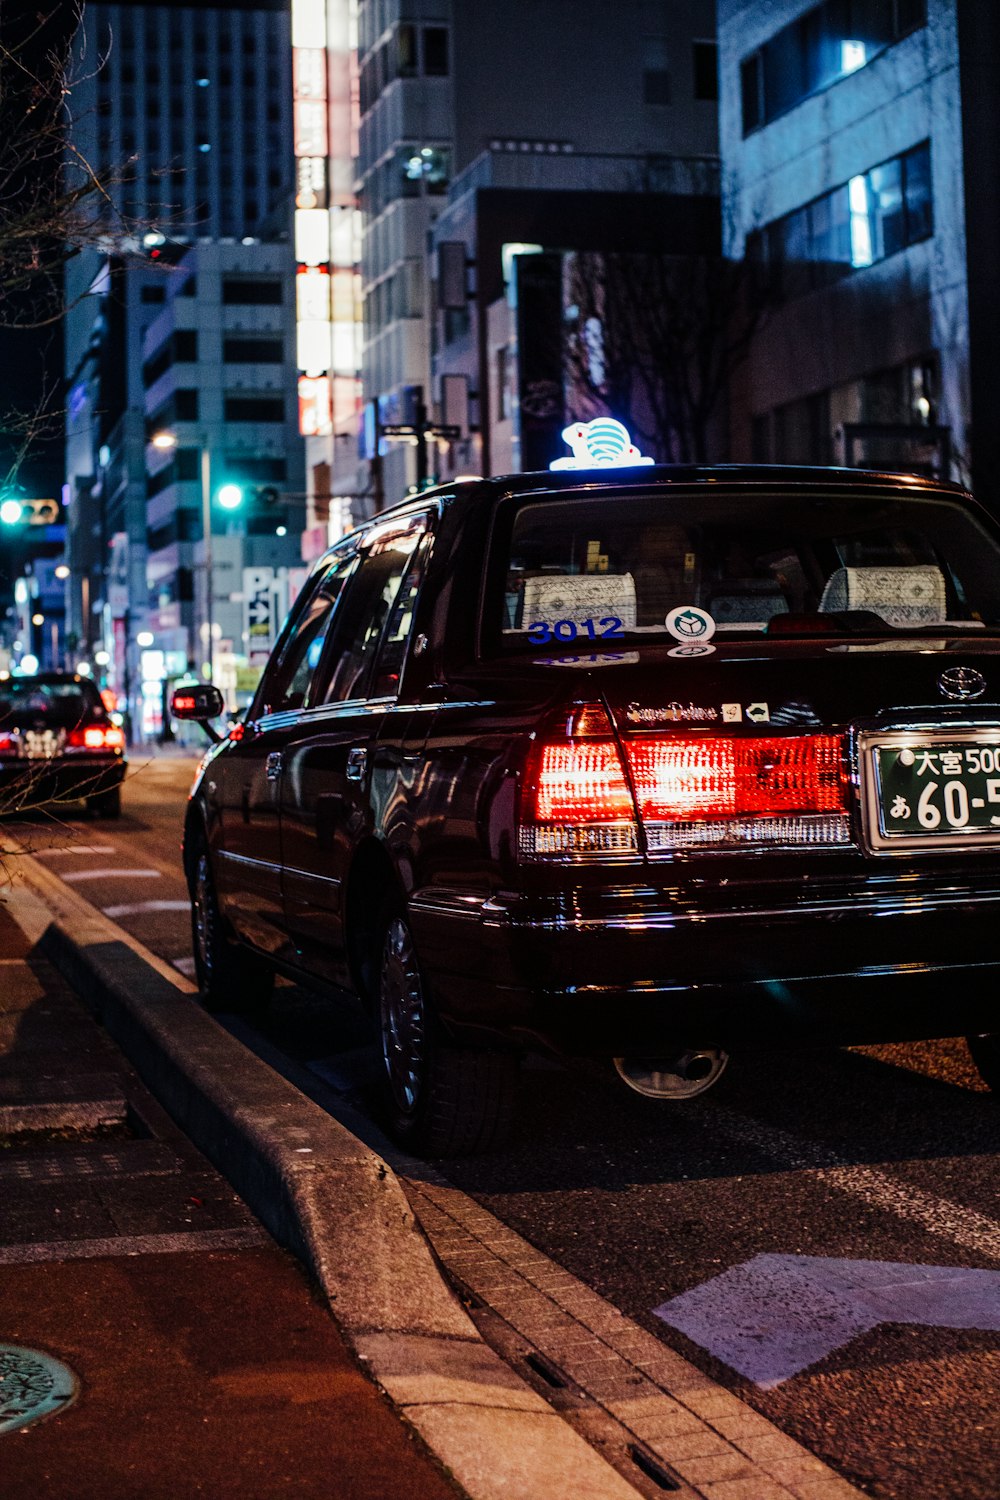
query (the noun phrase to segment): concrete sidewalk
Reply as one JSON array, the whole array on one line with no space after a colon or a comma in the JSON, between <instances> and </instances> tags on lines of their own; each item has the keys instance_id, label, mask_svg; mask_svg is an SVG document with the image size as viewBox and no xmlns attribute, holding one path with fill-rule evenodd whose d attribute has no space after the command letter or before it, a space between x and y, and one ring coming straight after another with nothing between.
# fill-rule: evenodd
<instances>
[{"instance_id":1,"label":"concrete sidewalk","mask_svg":"<svg viewBox=\"0 0 1000 1500\"><path fill-rule=\"evenodd\" d=\"M6 1500L42 1494L52 1500L168 1500L190 1495L266 1500L273 1496L453 1500L460 1492L364 1372L297 1262L273 1243L241 1199L177 1129L15 918L38 925L26 891L16 889L0 907L0 1345L44 1352L68 1366L80 1384L77 1399L42 1422L4 1432L3 1425L24 1395L0 1361L0 1487Z\"/></svg>"},{"instance_id":2,"label":"concrete sidewalk","mask_svg":"<svg viewBox=\"0 0 1000 1500\"><path fill-rule=\"evenodd\" d=\"M395 1175L377 1154L219 1027L193 1000L193 986L28 856L16 856L21 877L8 906L35 946L31 960L50 959L129 1058L170 1116L220 1170L273 1235L311 1271L350 1349L470 1500L634 1500L638 1492L535 1389L485 1344L438 1267ZM415 1482L399 1467L388 1490L375 1470L353 1491L337 1476L322 1491L299 1487L298 1494L421 1495L447 1482L410 1442L412 1465L424 1464ZM245 1274L231 1284L247 1323L259 1330L262 1362L269 1335L267 1291ZM260 1500L272 1493L248 1482L242 1492ZM285 1399L293 1401L299 1378L292 1369ZM326 1406L321 1420L339 1421L335 1402ZM372 1386L372 1410L389 1416ZM405 1428L398 1426L399 1454L406 1454ZM69 1410L50 1427L57 1430L74 1418ZM252 1372L254 1360L244 1357L239 1368ZM377 1445L366 1460L376 1466Z\"/></svg>"}]
</instances>

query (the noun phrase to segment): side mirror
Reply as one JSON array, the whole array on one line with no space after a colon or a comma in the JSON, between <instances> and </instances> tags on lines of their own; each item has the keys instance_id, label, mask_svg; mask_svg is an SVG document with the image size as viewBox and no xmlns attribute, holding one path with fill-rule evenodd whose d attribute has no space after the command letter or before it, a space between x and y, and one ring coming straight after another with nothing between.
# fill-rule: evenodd
<instances>
[{"instance_id":1,"label":"side mirror","mask_svg":"<svg viewBox=\"0 0 1000 1500\"><path fill-rule=\"evenodd\" d=\"M225 708L225 701L219 689L212 684L195 683L180 686L174 690L171 699L171 714L178 719L200 723L212 740L217 741L222 737L210 727L207 721L221 715Z\"/></svg>"}]
</instances>

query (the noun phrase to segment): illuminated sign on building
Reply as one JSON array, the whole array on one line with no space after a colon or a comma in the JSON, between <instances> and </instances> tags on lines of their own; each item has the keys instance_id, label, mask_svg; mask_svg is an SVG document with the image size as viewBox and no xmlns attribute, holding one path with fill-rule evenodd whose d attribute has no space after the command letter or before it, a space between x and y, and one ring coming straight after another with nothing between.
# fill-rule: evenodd
<instances>
[{"instance_id":1,"label":"illuminated sign on building","mask_svg":"<svg viewBox=\"0 0 1000 1500\"><path fill-rule=\"evenodd\" d=\"M331 383L328 375L316 377L301 375L298 382L299 416L299 430L305 436L331 436L333 432L331 413Z\"/></svg>"},{"instance_id":2,"label":"illuminated sign on building","mask_svg":"<svg viewBox=\"0 0 1000 1500\"><path fill-rule=\"evenodd\" d=\"M352 157L356 154L358 125L357 16L356 5L330 6L326 0L291 0L294 158L295 162L296 349L299 374L299 432L308 437L324 437L351 426L359 408L360 294L360 217L354 196Z\"/></svg>"}]
</instances>

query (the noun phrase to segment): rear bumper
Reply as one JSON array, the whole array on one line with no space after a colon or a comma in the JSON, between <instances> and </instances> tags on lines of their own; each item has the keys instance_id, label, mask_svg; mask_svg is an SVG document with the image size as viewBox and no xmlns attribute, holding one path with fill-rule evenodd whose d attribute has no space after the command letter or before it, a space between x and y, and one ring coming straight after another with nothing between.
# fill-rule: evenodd
<instances>
[{"instance_id":1,"label":"rear bumper","mask_svg":"<svg viewBox=\"0 0 1000 1500\"><path fill-rule=\"evenodd\" d=\"M81 799L102 794L121 784L127 771L124 757L94 756L85 760L82 756L78 759L63 758L52 761L11 761L0 764L0 813L17 812L56 801Z\"/></svg>"},{"instance_id":2,"label":"rear bumper","mask_svg":"<svg viewBox=\"0 0 1000 1500\"><path fill-rule=\"evenodd\" d=\"M456 1037L516 1040L572 1053L616 1055L680 1044L735 1046L765 1041L876 1042L1000 1029L1000 879L974 890L969 883L914 894L843 892L838 898L705 910L669 903L649 890L531 904L523 898L465 900L424 891L410 902L415 938L443 1019Z\"/></svg>"}]
</instances>

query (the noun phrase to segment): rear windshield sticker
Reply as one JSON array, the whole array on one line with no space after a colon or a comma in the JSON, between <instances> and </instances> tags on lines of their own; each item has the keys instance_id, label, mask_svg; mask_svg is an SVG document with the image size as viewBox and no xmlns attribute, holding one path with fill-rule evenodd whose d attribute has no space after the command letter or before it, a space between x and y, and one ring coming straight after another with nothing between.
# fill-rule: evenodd
<instances>
[{"instance_id":1,"label":"rear windshield sticker","mask_svg":"<svg viewBox=\"0 0 1000 1500\"><path fill-rule=\"evenodd\" d=\"M553 642L571 642L581 638L585 640L610 639L620 639L623 633L623 622L620 616L609 615L576 620L567 618L551 621L545 620L535 621L528 625L527 633L533 644L544 645Z\"/></svg>"},{"instance_id":2,"label":"rear windshield sticker","mask_svg":"<svg viewBox=\"0 0 1000 1500\"><path fill-rule=\"evenodd\" d=\"M714 654L716 650L715 646L708 644L683 644L675 647L668 651L668 656L675 658L695 658Z\"/></svg>"},{"instance_id":3,"label":"rear windshield sticker","mask_svg":"<svg viewBox=\"0 0 1000 1500\"><path fill-rule=\"evenodd\" d=\"M708 612L693 605L677 606L666 615L665 625L667 630L677 641L706 643L714 636L716 629L716 622Z\"/></svg>"}]
</instances>

